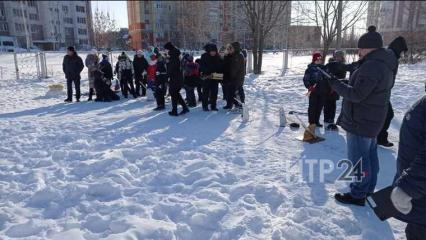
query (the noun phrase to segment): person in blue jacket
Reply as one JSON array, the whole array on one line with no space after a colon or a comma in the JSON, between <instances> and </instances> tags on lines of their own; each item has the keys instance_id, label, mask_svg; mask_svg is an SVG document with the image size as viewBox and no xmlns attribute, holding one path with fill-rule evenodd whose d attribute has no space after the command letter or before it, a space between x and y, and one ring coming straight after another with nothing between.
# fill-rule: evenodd
<instances>
[{"instance_id":1,"label":"person in blue jacket","mask_svg":"<svg viewBox=\"0 0 426 240\"><path fill-rule=\"evenodd\" d=\"M417 101L405 115L400 131L400 138L397 161L397 170L394 182L394 188L391 195L392 202L395 207L401 214L395 218L408 223L405 229L407 240L417 240L426 239L426 95Z\"/></svg>"}]
</instances>

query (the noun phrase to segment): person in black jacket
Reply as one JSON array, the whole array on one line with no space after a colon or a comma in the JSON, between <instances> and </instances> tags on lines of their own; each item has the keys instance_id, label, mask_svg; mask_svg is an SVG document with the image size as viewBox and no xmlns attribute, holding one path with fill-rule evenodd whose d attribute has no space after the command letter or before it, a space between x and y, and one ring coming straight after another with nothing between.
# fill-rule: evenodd
<instances>
[{"instance_id":1,"label":"person in black jacket","mask_svg":"<svg viewBox=\"0 0 426 240\"><path fill-rule=\"evenodd\" d=\"M396 209L401 213L395 217L400 220L408 223L405 229L407 240L415 240L426 239L426 147L426 96L424 96L415 103L405 115L400 131L400 138L397 161L397 171L394 180L394 188L391 195L391 200Z\"/></svg>"},{"instance_id":2,"label":"person in black jacket","mask_svg":"<svg viewBox=\"0 0 426 240\"><path fill-rule=\"evenodd\" d=\"M340 202L346 204L351 204L364 206L366 196L375 190L379 168L379 163L377 151L377 143L376 138L380 131L384 123L386 116L388 103L390 99L390 92L393 85L393 72L397 66L397 60L394 54L383 48L383 40L381 34L377 32L375 26L370 26L367 33L361 36L358 42L359 56L363 60L361 65L351 76L348 85L335 78L329 79L330 85L339 95L343 97L342 110L337 122L347 133L347 138L348 159L352 162L353 166L361 166L357 179L350 184L350 192L346 193L339 193L335 194L335 199Z\"/></svg>"},{"instance_id":3,"label":"person in black jacket","mask_svg":"<svg viewBox=\"0 0 426 240\"><path fill-rule=\"evenodd\" d=\"M165 109L165 96L167 79L168 79L166 64L166 60L164 56L157 50L155 51L157 58L157 71L155 81L155 91L154 95L156 99L157 105L157 107L153 110L157 111L160 111Z\"/></svg>"},{"instance_id":4,"label":"person in black jacket","mask_svg":"<svg viewBox=\"0 0 426 240\"><path fill-rule=\"evenodd\" d=\"M145 96L146 94L146 89L147 79L143 76L144 70L145 72L148 66L148 63L143 54L142 50L138 50L136 55L134 57L133 64L134 70L135 86L136 96ZM141 90L142 87L142 94L140 94Z\"/></svg>"},{"instance_id":5,"label":"person in black jacket","mask_svg":"<svg viewBox=\"0 0 426 240\"><path fill-rule=\"evenodd\" d=\"M392 147L393 143L389 142L388 138L388 134L387 130L389 129L391 121L394 117L394 113L392 105L390 101L389 101L387 114L386 117L385 122L382 128L382 129L377 137L377 141L378 145L384 146L387 147ZM406 52L408 50L406 42L404 38L402 37L398 37L392 41L388 46L388 50L393 52L397 58L398 60L400 57L402 52ZM394 72L394 82L395 80L398 68L398 66L397 66Z\"/></svg>"},{"instance_id":6,"label":"person in black jacket","mask_svg":"<svg viewBox=\"0 0 426 240\"><path fill-rule=\"evenodd\" d=\"M325 98L327 94L328 89L328 85L327 81L322 73L317 68L324 68L324 65L322 65L322 55L319 53L314 53L312 59L312 63L308 65L308 67L305 72L303 80L305 86L308 90L309 99L308 114L308 120L310 125L314 125L319 127L323 127L319 122L319 121L324 104Z\"/></svg>"},{"instance_id":7,"label":"person in black jacket","mask_svg":"<svg viewBox=\"0 0 426 240\"><path fill-rule=\"evenodd\" d=\"M189 110L187 106L180 93L180 91L183 86L183 75L181 67L181 63L179 57L181 53L179 49L177 49L170 41L163 46L168 52L169 60L168 58L167 69L168 75L170 79L169 87L169 91L171 96L172 104L172 109L169 113L169 115L174 116L185 114L189 112ZM177 109L178 104L182 105L183 110L178 114Z\"/></svg>"},{"instance_id":8,"label":"person in black jacket","mask_svg":"<svg viewBox=\"0 0 426 240\"><path fill-rule=\"evenodd\" d=\"M336 110L336 101L339 100L339 96L336 92L332 90L327 81L324 81L325 84L327 84L327 92L325 97L324 108L324 122L326 130L337 130L337 127L334 122L335 118ZM333 53L333 58L331 58L329 63L325 67L326 71L330 73L339 79L345 79L346 75L347 69L345 62L345 53L342 51L337 51Z\"/></svg>"},{"instance_id":9,"label":"person in black jacket","mask_svg":"<svg viewBox=\"0 0 426 240\"><path fill-rule=\"evenodd\" d=\"M223 109L231 109L235 105L236 108L240 108L243 106L239 102L235 100L236 94L237 92L241 103L245 103L245 96L243 87L244 83L245 75L245 63L243 53L242 55L239 42L235 42L228 46L229 58L229 66L227 70L229 72L227 100L227 104Z\"/></svg>"},{"instance_id":10,"label":"person in black jacket","mask_svg":"<svg viewBox=\"0 0 426 240\"><path fill-rule=\"evenodd\" d=\"M80 81L81 77L80 74L83 70L84 66L83 62L80 56L78 56L77 52L76 52L74 47L71 46L67 48L67 54L68 55L64 56L63 63L63 71L67 80L67 97L64 102L72 102L72 84L74 83L75 88L76 92L76 101L79 102L80 100L81 93L80 92Z\"/></svg>"},{"instance_id":11,"label":"person in black jacket","mask_svg":"<svg viewBox=\"0 0 426 240\"><path fill-rule=\"evenodd\" d=\"M102 60L99 65L99 68L102 73L103 73L103 77L106 84L111 88L113 76L113 72L112 67L108 59L108 56L104 54L102 56Z\"/></svg>"},{"instance_id":12,"label":"person in black jacket","mask_svg":"<svg viewBox=\"0 0 426 240\"><path fill-rule=\"evenodd\" d=\"M203 89L203 103L202 103L204 111L209 111L208 105L210 104L210 110L214 111L218 111L217 106L218 85L218 81L212 79L212 73L223 73L222 60L218 53L217 46L214 44L208 44L204 47L205 53L202 54L200 64L200 71L201 75L204 80Z\"/></svg>"}]
</instances>

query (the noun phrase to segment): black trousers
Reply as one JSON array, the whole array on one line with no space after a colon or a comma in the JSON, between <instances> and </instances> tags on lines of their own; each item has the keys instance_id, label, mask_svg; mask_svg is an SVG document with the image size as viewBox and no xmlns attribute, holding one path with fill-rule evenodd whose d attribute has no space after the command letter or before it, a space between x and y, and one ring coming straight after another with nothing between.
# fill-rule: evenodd
<instances>
[{"instance_id":1,"label":"black trousers","mask_svg":"<svg viewBox=\"0 0 426 240\"><path fill-rule=\"evenodd\" d=\"M393 108L391 103L389 101L388 108L388 109L384 125L383 125L382 129L379 134L377 138L377 141L380 142L387 142L388 140L388 130L390 126L390 124L394 116L394 113Z\"/></svg>"},{"instance_id":2,"label":"black trousers","mask_svg":"<svg viewBox=\"0 0 426 240\"><path fill-rule=\"evenodd\" d=\"M226 98L227 104L227 106L232 107L233 105L237 106L241 106L241 104L237 101L235 99L237 93L241 101L241 103L245 103L245 95L244 91L243 86L237 87L231 84L230 84L226 86L227 91L226 96L227 94L227 100Z\"/></svg>"},{"instance_id":3,"label":"black trousers","mask_svg":"<svg viewBox=\"0 0 426 240\"><path fill-rule=\"evenodd\" d=\"M164 107L165 105L165 100L166 84L166 80L161 79L157 79L155 83L156 83L155 85L156 87L154 95L156 99L157 105L159 107Z\"/></svg>"},{"instance_id":4,"label":"black trousers","mask_svg":"<svg viewBox=\"0 0 426 240\"><path fill-rule=\"evenodd\" d=\"M146 94L147 79L141 74L135 74L135 87L136 95L139 96L142 89L142 95L140 96L145 96ZM143 87L144 86L146 87Z\"/></svg>"},{"instance_id":5,"label":"black trousers","mask_svg":"<svg viewBox=\"0 0 426 240\"><path fill-rule=\"evenodd\" d=\"M197 87L198 101L201 102L202 102L203 97L202 96L202 88L201 84L198 86Z\"/></svg>"},{"instance_id":6,"label":"black trousers","mask_svg":"<svg viewBox=\"0 0 426 240\"><path fill-rule=\"evenodd\" d=\"M407 240L422 240L426 239L426 226L410 223L408 223L405 230Z\"/></svg>"},{"instance_id":7,"label":"black trousers","mask_svg":"<svg viewBox=\"0 0 426 240\"><path fill-rule=\"evenodd\" d=\"M67 79L67 99L68 99L72 100L72 96L73 92L72 84L74 83L74 85L76 93L76 99L79 100L81 95L80 88L80 79Z\"/></svg>"},{"instance_id":8,"label":"black trousers","mask_svg":"<svg viewBox=\"0 0 426 240\"><path fill-rule=\"evenodd\" d=\"M170 84L169 86L169 90L171 97L172 106L172 110L173 112L177 112L177 110L178 104L182 106L183 110L187 108L187 106L180 93L181 87L179 86L173 86L173 84Z\"/></svg>"},{"instance_id":9,"label":"black trousers","mask_svg":"<svg viewBox=\"0 0 426 240\"><path fill-rule=\"evenodd\" d=\"M209 79L206 79L204 82L202 95L203 99L202 106L203 104L203 108L207 108L210 103L211 108L216 108L218 91L218 81Z\"/></svg>"},{"instance_id":10,"label":"black trousers","mask_svg":"<svg viewBox=\"0 0 426 240\"><path fill-rule=\"evenodd\" d=\"M324 106L324 122L327 123L334 123L336 112L336 99L330 96L325 99Z\"/></svg>"},{"instance_id":11,"label":"black trousers","mask_svg":"<svg viewBox=\"0 0 426 240\"><path fill-rule=\"evenodd\" d=\"M309 124L318 124L324 104L324 96L315 92L312 92L309 97L309 101L308 114Z\"/></svg>"},{"instance_id":12,"label":"black trousers","mask_svg":"<svg viewBox=\"0 0 426 240\"><path fill-rule=\"evenodd\" d=\"M132 78L131 77L123 76L122 75L120 82L122 92L123 96L127 97L129 92L133 95L135 95L135 91Z\"/></svg>"}]
</instances>

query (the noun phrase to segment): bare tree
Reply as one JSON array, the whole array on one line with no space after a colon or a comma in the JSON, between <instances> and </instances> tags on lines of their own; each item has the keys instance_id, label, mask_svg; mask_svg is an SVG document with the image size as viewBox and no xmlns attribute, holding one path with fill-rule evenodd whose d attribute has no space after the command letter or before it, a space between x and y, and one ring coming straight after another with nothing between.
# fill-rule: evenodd
<instances>
[{"instance_id":1,"label":"bare tree","mask_svg":"<svg viewBox=\"0 0 426 240\"><path fill-rule=\"evenodd\" d=\"M97 9L94 14L93 28L95 37L94 41L96 48L111 48L113 43L115 43L119 34L118 33L118 29L116 25L116 21L107 13L101 12Z\"/></svg>"},{"instance_id":2,"label":"bare tree","mask_svg":"<svg viewBox=\"0 0 426 240\"><path fill-rule=\"evenodd\" d=\"M289 2L285 1L242 1L243 20L247 25L250 31L252 41L253 59L253 72L260 75L262 67L262 57L265 43L265 39L272 30L278 26L282 25L280 19L283 18L288 9Z\"/></svg>"},{"instance_id":3,"label":"bare tree","mask_svg":"<svg viewBox=\"0 0 426 240\"><path fill-rule=\"evenodd\" d=\"M338 35L341 35L343 31L351 28L362 18L363 18L367 10L368 1L351 1L347 0L343 1L335 0L327 0L323 1L314 1L314 3L309 5L302 1L299 1L304 16L313 22L318 26L321 27L321 35L323 48L322 50L324 57L328 52L331 45ZM346 17L343 18L339 18L340 14ZM337 26L340 20L342 26Z\"/></svg>"}]
</instances>

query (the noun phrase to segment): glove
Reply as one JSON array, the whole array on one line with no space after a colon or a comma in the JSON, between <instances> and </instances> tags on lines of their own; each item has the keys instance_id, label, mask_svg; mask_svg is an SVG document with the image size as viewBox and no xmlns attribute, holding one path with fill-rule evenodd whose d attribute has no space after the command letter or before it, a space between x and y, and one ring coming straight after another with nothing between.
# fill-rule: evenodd
<instances>
[{"instance_id":1,"label":"glove","mask_svg":"<svg viewBox=\"0 0 426 240\"><path fill-rule=\"evenodd\" d=\"M391 196L391 200L395 208L400 212L406 215L412 210L412 202L411 204L412 197L411 197L407 194L400 188L399 187L395 187L392 191Z\"/></svg>"}]
</instances>

